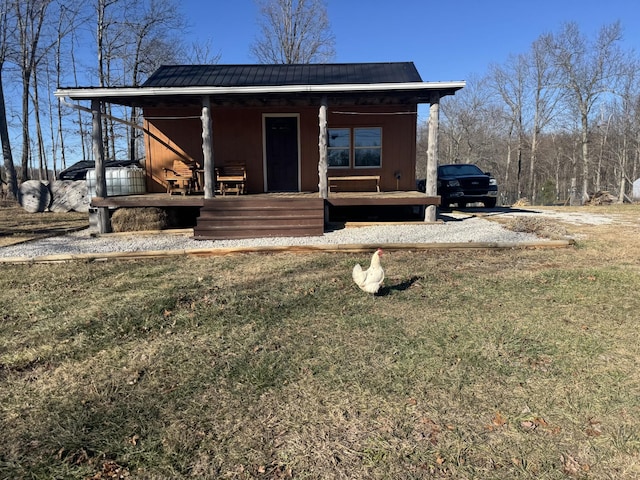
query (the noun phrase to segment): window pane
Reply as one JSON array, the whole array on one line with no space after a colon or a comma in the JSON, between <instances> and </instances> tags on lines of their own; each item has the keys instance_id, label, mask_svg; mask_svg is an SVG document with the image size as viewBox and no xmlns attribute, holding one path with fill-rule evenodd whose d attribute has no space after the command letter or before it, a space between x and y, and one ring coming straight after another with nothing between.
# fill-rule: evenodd
<instances>
[{"instance_id":1,"label":"window pane","mask_svg":"<svg viewBox=\"0 0 640 480\"><path fill-rule=\"evenodd\" d=\"M381 147L381 128L355 128L354 131L355 143L355 147Z\"/></svg>"},{"instance_id":2,"label":"window pane","mask_svg":"<svg viewBox=\"0 0 640 480\"><path fill-rule=\"evenodd\" d=\"M355 150L355 167L381 167L381 152L380 148L359 148Z\"/></svg>"},{"instance_id":3,"label":"window pane","mask_svg":"<svg viewBox=\"0 0 640 480\"><path fill-rule=\"evenodd\" d=\"M349 167L349 149L332 149L328 151L328 167Z\"/></svg>"},{"instance_id":4,"label":"window pane","mask_svg":"<svg viewBox=\"0 0 640 480\"><path fill-rule=\"evenodd\" d=\"M349 148L350 146L350 129L328 129L328 147L330 148L334 147Z\"/></svg>"}]
</instances>

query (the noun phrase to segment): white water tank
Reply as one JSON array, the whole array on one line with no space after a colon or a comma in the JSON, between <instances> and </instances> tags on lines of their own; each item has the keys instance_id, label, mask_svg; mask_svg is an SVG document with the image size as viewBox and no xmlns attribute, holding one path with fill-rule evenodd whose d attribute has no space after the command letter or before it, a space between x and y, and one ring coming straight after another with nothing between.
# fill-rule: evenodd
<instances>
[{"instance_id":1,"label":"white water tank","mask_svg":"<svg viewBox=\"0 0 640 480\"><path fill-rule=\"evenodd\" d=\"M633 182L633 187L632 196L634 201L640 201L640 179L638 179Z\"/></svg>"},{"instance_id":2,"label":"white water tank","mask_svg":"<svg viewBox=\"0 0 640 480\"><path fill-rule=\"evenodd\" d=\"M107 196L142 194L146 192L145 183L145 172L143 168L119 167L107 167L105 170L105 175L107 191ZM96 178L95 169L88 169L86 177L88 192L90 198L96 197Z\"/></svg>"}]
</instances>

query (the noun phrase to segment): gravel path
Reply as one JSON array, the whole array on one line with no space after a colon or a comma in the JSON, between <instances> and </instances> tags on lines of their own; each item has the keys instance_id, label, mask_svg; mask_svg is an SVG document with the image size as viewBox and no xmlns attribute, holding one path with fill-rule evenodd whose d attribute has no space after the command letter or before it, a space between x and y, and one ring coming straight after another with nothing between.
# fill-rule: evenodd
<instances>
[{"instance_id":1,"label":"gravel path","mask_svg":"<svg viewBox=\"0 0 640 480\"><path fill-rule=\"evenodd\" d=\"M166 234L126 234L91 236L88 230L51 238L0 248L0 257L36 258L40 256L89 254L119 252L137 252L167 250L187 250L244 247L323 245L339 245L362 244L375 246L389 244L498 242L509 243L540 241L544 240L532 234L514 232L504 228L497 223L485 219L466 216L458 219L452 218L445 222L433 224L382 225L362 227L353 227L327 232L323 236L307 237L287 237L210 241L194 240L190 235Z\"/></svg>"}]
</instances>

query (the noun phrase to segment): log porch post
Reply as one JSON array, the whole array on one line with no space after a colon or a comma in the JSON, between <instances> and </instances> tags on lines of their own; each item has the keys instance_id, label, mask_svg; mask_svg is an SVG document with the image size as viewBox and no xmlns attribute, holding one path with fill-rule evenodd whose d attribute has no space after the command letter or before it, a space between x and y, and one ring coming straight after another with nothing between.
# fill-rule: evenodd
<instances>
[{"instance_id":1,"label":"log porch post","mask_svg":"<svg viewBox=\"0 0 640 480\"><path fill-rule=\"evenodd\" d=\"M95 196L103 198L107 197L106 175L102 131L102 123L101 102L97 99L92 99L91 103L92 123L92 147L95 164L96 184ZM98 233L109 233L111 230L111 225L108 207L97 207L97 219Z\"/></svg>"},{"instance_id":2,"label":"log porch post","mask_svg":"<svg viewBox=\"0 0 640 480\"><path fill-rule=\"evenodd\" d=\"M204 164L204 199L214 198L215 194L215 185L214 162L213 147L211 105L209 96L204 96L202 100L202 113L201 117L202 125L202 144Z\"/></svg>"},{"instance_id":3,"label":"log porch post","mask_svg":"<svg viewBox=\"0 0 640 480\"><path fill-rule=\"evenodd\" d=\"M319 161L318 165L319 187L319 196L326 200L328 197L328 180L327 176L328 168L328 163L327 159L328 155L327 134L327 115L328 101L326 96L321 99L321 105L319 111Z\"/></svg>"},{"instance_id":4,"label":"log porch post","mask_svg":"<svg viewBox=\"0 0 640 480\"><path fill-rule=\"evenodd\" d=\"M439 91L431 94L430 103L430 108L428 134L427 166L426 177L426 190L425 192L427 196L437 196L437 177L438 155L439 108L440 96ZM437 207L434 205L428 205L425 211L425 222L436 222Z\"/></svg>"}]
</instances>

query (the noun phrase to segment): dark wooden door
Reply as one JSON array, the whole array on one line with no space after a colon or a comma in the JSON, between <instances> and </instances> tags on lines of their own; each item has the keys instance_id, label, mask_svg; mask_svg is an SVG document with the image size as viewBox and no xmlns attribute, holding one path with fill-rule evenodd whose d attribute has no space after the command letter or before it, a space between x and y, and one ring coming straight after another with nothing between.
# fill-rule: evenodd
<instances>
[{"instance_id":1,"label":"dark wooden door","mask_svg":"<svg viewBox=\"0 0 640 480\"><path fill-rule=\"evenodd\" d=\"M297 117L265 117L265 126L266 161L267 179L267 191L273 192L284 191L298 191L299 187L298 182L298 156L298 132Z\"/></svg>"}]
</instances>

